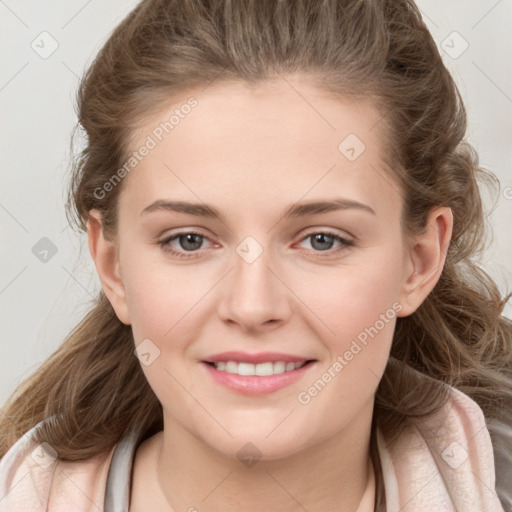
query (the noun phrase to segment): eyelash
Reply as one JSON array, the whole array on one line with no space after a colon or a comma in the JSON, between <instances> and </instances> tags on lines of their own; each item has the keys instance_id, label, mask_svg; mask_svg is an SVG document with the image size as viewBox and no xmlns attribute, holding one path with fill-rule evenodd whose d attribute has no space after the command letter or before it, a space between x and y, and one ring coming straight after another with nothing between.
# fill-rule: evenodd
<instances>
[{"instance_id":1,"label":"eyelash","mask_svg":"<svg viewBox=\"0 0 512 512\"><path fill-rule=\"evenodd\" d=\"M183 231L177 233L158 242L158 245L166 252L181 259L188 259L195 258L197 254L200 250L194 251L189 251L188 254L183 252L172 249L170 245L170 242L185 235L195 235L208 240L208 238L200 233L192 231ZM323 251L313 250L314 257L322 258L325 253L328 257L335 253L336 253L354 245L353 241L349 240L329 231L313 231L302 237L301 242L315 235L320 234L326 235L341 243L341 246L337 249L330 249Z\"/></svg>"}]
</instances>

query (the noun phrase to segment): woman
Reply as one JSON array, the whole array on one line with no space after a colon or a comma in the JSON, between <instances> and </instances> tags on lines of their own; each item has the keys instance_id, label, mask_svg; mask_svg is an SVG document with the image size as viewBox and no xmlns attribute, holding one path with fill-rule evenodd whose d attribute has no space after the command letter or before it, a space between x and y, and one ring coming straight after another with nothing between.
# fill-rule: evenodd
<instances>
[{"instance_id":1,"label":"woman","mask_svg":"<svg viewBox=\"0 0 512 512\"><path fill-rule=\"evenodd\" d=\"M511 510L511 323L500 315L505 303L491 279L472 261L482 242L483 212L476 177L485 176L472 149L464 140L466 118L458 92L413 1L150 0L141 2L116 29L84 77L79 90L79 119L89 143L74 165L68 207L89 238L89 247L103 288L95 306L52 357L13 396L4 409L0 493L0 510L177 510L481 511Z\"/></svg>"}]
</instances>

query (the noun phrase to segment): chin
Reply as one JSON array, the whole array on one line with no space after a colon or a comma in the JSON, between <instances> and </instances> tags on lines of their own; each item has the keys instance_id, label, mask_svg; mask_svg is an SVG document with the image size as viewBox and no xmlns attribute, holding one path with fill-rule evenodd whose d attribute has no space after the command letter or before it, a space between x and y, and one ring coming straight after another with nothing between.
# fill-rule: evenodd
<instances>
[{"instance_id":1,"label":"chin","mask_svg":"<svg viewBox=\"0 0 512 512\"><path fill-rule=\"evenodd\" d=\"M284 431L281 434L273 433L268 436L268 431L263 432L258 429L246 429L242 432L230 431L234 437L223 436L223 440L216 436L203 438L203 441L216 451L222 455L229 458L237 459L248 467L252 467L257 461L279 460L293 455L305 448L303 439L290 436L288 432Z\"/></svg>"}]
</instances>

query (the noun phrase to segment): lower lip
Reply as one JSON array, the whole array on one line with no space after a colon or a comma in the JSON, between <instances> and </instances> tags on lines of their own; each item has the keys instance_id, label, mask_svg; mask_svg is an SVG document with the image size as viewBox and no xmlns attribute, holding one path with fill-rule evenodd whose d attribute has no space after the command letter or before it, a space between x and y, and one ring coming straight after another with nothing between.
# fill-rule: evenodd
<instances>
[{"instance_id":1,"label":"lower lip","mask_svg":"<svg viewBox=\"0 0 512 512\"><path fill-rule=\"evenodd\" d=\"M230 389L244 394L253 395L263 395L271 393L297 382L314 365L314 362L310 362L297 369L269 376L244 376L217 370L211 365L205 362L200 363L204 366L214 380L220 384Z\"/></svg>"}]
</instances>

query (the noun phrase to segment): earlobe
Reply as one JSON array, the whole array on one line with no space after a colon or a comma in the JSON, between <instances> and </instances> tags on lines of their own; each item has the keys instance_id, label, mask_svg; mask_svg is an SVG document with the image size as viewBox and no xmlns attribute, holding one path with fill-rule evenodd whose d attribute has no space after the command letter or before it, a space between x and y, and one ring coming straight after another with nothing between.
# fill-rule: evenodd
<instances>
[{"instance_id":1,"label":"earlobe","mask_svg":"<svg viewBox=\"0 0 512 512\"><path fill-rule=\"evenodd\" d=\"M120 321L127 325L131 324L128 311L125 289L119 269L119 265L118 252L114 243L104 238L102 227L102 214L97 210L90 210L87 225L89 250L92 257L103 289L107 297L115 311Z\"/></svg>"},{"instance_id":2,"label":"earlobe","mask_svg":"<svg viewBox=\"0 0 512 512\"><path fill-rule=\"evenodd\" d=\"M425 229L422 233L414 237L408 256L409 260L408 272L404 277L404 281L401 302L403 306L399 316L403 317L408 316L416 311L436 285L442 273L453 230L453 217L452 210L447 207L438 207L430 212Z\"/></svg>"}]
</instances>

